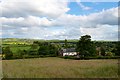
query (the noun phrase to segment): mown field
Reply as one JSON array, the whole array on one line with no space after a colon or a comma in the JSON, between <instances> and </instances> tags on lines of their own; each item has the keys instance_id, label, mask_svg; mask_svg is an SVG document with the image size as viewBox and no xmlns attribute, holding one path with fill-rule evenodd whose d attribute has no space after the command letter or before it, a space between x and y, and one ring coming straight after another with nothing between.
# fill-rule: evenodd
<instances>
[{"instance_id":1,"label":"mown field","mask_svg":"<svg viewBox=\"0 0 120 80\"><path fill-rule=\"evenodd\" d=\"M116 59L99 60L75 60L65 59L54 57L50 57L46 58L43 58L27 59L9 60L4 60L2 61L3 75L4 78L116 78L118 77L117 72L118 74L118 60Z\"/></svg>"}]
</instances>

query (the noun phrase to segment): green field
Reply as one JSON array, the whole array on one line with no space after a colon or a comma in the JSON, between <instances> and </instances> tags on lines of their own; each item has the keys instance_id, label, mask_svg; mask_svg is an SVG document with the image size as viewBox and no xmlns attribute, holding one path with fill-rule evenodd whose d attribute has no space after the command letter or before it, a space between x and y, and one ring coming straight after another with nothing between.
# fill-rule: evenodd
<instances>
[{"instance_id":1,"label":"green field","mask_svg":"<svg viewBox=\"0 0 120 80\"><path fill-rule=\"evenodd\" d=\"M43 58L27 59L10 60L4 60L2 61L3 73L3 77L8 78L116 78L118 77L117 72L118 74L118 60L113 59L103 60L75 60L65 59L54 57L49 57L47 58Z\"/></svg>"},{"instance_id":2,"label":"green field","mask_svg":"<svg viewBox=\"0 0 120 80\"><path fill-rule=\"evenodd\" d=\"M26 50L30 49L31 46L29 45L23 45L11 44L10 45L6 44L8 45L3 45L3 47L5 47L9 46L11 50L13 53L14 54L18 54L16 53L20 50Z\"/></svg>"}]
</instances>

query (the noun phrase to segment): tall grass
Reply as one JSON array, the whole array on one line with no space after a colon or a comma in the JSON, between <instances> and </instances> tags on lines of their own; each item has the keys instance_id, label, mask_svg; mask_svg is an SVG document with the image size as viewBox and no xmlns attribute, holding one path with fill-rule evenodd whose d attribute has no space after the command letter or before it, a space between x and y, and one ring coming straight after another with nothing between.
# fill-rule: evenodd
<instances>
[{"instance_id":1,"label":"tall grass","mask_svg":"<svg viewBox=\"0 0 120 80\"><path fill-rule=\"evenodd\" d=\"M105 60L72 60L68 59L54 58L37 58L35 59L27 59L11 60L3 60L3 76L6 78L114 78L118 77L117 72L118 74L118 64L117 66L118 60L111 60L113 59Z\"/></svg>"},{"instance_id":2,"label":"tall grass","mask_svg":"<svg viewBox=\"0 0 120 80\"><path fill-rule=\"evenodd\" d=\"M2 73L2 61L0 56L0 80L3 76Z\"/></svg>"}]
</instances>

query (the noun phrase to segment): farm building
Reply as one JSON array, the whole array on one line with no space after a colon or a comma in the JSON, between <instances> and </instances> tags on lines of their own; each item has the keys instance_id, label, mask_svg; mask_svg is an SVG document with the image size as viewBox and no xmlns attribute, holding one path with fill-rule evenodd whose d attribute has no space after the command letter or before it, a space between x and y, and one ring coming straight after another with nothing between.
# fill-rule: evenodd
<instances>
[{"instance_id":1,"label":"farm building","mask_svg":"<svg viewBox=\"0 0 120 80\"><path fill-rule=\"evenodd\" d=\"M76 50L74 49L76 48L68 48L66 49L61 49L60 52L60 56L76 56L77 54Z\"/></svg>"}]
</instances>

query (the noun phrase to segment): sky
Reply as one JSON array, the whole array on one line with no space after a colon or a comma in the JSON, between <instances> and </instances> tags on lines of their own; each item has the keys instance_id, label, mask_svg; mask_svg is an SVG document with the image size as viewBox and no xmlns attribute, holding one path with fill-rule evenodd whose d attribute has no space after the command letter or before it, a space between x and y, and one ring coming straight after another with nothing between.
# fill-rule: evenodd
<instances>
[{"instance_id":1,"label":"sky","mask_svg":"<svg viewBox=\"0 0 120 80\"><path fill-rule=\"evenodd\" d=\"M66 1L66 2L59 0L12 0L1 0L0 3L1 13L0 20L1 26L0 33L0 37L5 38L24 38L39 39L43 39L47 40L52 39L78 39L81 37L79 36L87 35L91 35L93 41L94 40L118 40L118 3L116 2L81 2L77 0L73 2Z\"/></svg>"}]
</instances>

